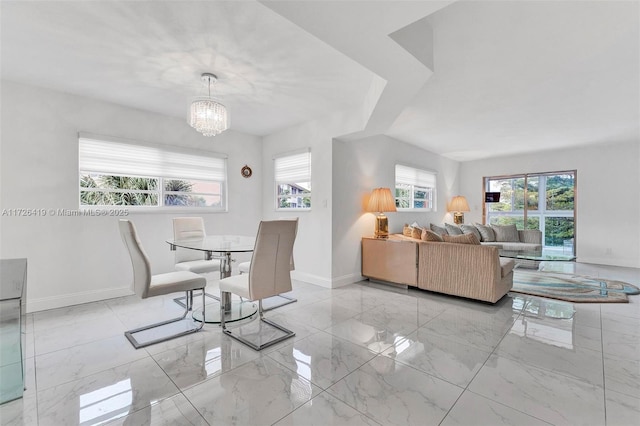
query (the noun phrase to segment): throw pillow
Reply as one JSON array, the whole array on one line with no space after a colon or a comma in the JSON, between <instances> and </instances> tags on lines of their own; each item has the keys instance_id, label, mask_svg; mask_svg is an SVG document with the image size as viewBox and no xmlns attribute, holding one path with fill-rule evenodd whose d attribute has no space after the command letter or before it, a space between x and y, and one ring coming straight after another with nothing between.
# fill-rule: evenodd
<instances>
[{"instance_id":1,"label":"throw pillow","mask_svg":"<svg viewBox=\"0 0 640 426\"><path fill-rule=\"evenodd\" d=\"M445 223L445 230L446 228L448 234L451 235L462 235L463 233L461 229L456 225Z\"/></svg>"},{"instance_id":2,"label":"throw pillow","mask_svg":"<svg viewBox=\"0 0 640 426\"><path fill-rule=\"evenodd\" d=\"M417 239L421 239L422 233L422 228L416 227L412 227L412 232L411 237Z\"/></svg>"},{"instance_id":3,"label":"throw pillow","mask_svg":"<svg viewBox=\"0 0 640 426\"><path fill-rule=\"evenodd\" d=\"M510 225L491 225L491 226L495 233L497 242L519 242L519 237L517 229L515 224Z\"/></svg>"},{"instance_id":4,"label":"throw pillow","mask_svg":"<svg viewBox=\"0 0 640 426\"><path fill-rule=\"evenodd\" d=\"M488 242L495 242L496 238L494 230L489 226L484 225L477 223L476 222L475 226L481 236L481 241Z\"/></svg>"},{"instance_id":5,"label":"throw pillow","mask_svg":"<svg viewBox=\"0 0 640 426\"><path fill-rule=\"evenodd\" d=\"M404 224L403 231L403 235L406 236L411 237L412 232L411 228L408 224Z\"/></svg>"},{"instance_id":6,"label":"throw pillow","mask_svg":"<svg viewBox=\"0 0 640 426\"><path fill-rule=\"evenodd\" d=\"M425 241L438 242L442 242L444 241L442 237L438 234L437 233L425 228L422 232L422 240Z\"/></svg>"},{"instance_id":7,"label":"throw pillow","mask_svg":"<svg viewBox=\"0 0 640 426\"><path fill-rule=\"evenodd\" d=\"M460 226L460 227L464 235L465 234L471 234L475 235L478 240L478 241L482 241L482 237L480 233L477 228L473 225L464 225L464 224Z\"/></svg>"},{"instance_id":8,"label":"throw pillow","mask_svg":"<svg viewBox=\"0 0 640 426\"><path fill-rule=\"evenodd\" d=\"M422 238L422 228L418 228L417 226L412 226L411 229L411 238L414 238L418 240L421 238Z\"/></svg>"},{"instance_id":9,"label":"throw pillow","mask_svg":"<svg viewBox=\"0 0 640 426\"><path fill-rule=\"evenodd\" d=\"M446 229L443 227L432 224L430 224L430 229L434 232L440 235L444 235L448 233Z\"/></svg>"},{"instance_id":10,"label":"throw pillow","mask_svg":"<svg viewBox=\"0 0 640 426\"><path fill-rule=\"evenodd\" d=\"M480 245L480 241L476 237L474 234L464 234L460 235L443 235L444 242L475 245Z\"/></svg>"}]
</instances>

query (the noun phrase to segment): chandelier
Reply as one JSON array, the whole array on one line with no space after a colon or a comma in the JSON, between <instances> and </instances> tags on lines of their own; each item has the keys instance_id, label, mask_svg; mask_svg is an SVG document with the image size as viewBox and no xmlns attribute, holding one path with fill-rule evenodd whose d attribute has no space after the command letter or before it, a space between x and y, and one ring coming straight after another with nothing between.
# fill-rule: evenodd
<instances>
[{"instance_id":1,"label":"chandelier","mask_svg":"<svg viewBox=\"0 0 640 426\"><path fill-rule=\"evenodd\" d=\"M229 125L229 119L227 110L225 106L211 98L211 86L217 81L217 77L213 74L204 72L201 76L201 80L208 85L208 95L196 98L191 104L190 111L190 119L189 124L199 132L206 136L214 136L228 129Z\"/></svg>"}]
</instances>

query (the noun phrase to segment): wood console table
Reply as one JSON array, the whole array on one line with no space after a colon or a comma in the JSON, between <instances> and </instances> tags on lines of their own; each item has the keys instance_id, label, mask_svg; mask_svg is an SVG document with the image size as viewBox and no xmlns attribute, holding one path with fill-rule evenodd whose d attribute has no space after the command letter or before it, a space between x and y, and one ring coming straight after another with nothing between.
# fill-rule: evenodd
<instances>
[{"instance_id":1,"label":"wood console table","mask_svg":"<svg viewBox=\"0 0 640 426\"><path fill-rule=\"evenodd\" d=\"M361 275L370 279L417 287L417 243L405 240L391 234L388 239L379 239L372 237L364 237L362 240L362 270Z\"/></svg>"}]
</instances>

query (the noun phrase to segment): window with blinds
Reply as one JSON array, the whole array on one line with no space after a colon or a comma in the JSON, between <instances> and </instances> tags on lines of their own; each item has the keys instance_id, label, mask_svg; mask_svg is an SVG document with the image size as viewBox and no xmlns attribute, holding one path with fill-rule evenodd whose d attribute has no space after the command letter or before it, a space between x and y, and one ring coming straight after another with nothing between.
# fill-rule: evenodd
<instances>
[{"instance_id":1,"label":"window with blinds","mask_svg":"<svg viewBox=\"0 0 640 426\"><path fill-rule=\"evenodd\" d=\"M80 206L153 207L181 207L206 208L222 211L226 211L226 188L227 176L225 156L202 151L175 149L147 144L91 136L80 134L79 139L79 190Z\"/></svg>"},{"instance_id":2,"label":"window with blinds","mask_svg":"<svg viewBox=\"0 0 640 426\"><path fill-rule=\"evenodd\" d=\"M395 196L396 206L398 210L419 210L436 211L436 173L431 171L419 169L402 165L395 165L395 179L396 183L395 190Z\"/></svg>"},{"instance_id":3,"label":"window with blinds","mask_svg":"<svg viewBox=\"0 0 640 426\"><path fill-rule=\"evenodd\" d=\"M297 209L311 209L311 150L305 150L305 151L281 155L274 158L274 171L276 195L276 210Z\"/></svg>"}]
</instances>

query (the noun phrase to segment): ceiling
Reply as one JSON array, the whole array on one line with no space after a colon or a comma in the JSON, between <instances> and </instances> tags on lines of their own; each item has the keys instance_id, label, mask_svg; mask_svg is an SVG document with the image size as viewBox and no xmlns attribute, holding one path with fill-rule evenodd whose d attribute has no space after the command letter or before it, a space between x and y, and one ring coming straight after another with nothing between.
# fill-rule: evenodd
<instances>
[{"instance_id":1,"label":"ceiling","mask_svg":"<svg viewBox=\"0 0 640 426\"><path fill-rule=\"evenodd\" d=\"M191 98L204 92L199 75L211 71L220 77L213 92L230 110L232 130L262 136L333 112L363 111L363 131L345 137L352 139L382 133L459 161L598 143L640 141L640 2L550 1L487 2L483 1L160 1L26 2L1 1L1 72L4 79L75 94L185 119Z\"/></svg>"}]
</instances>

